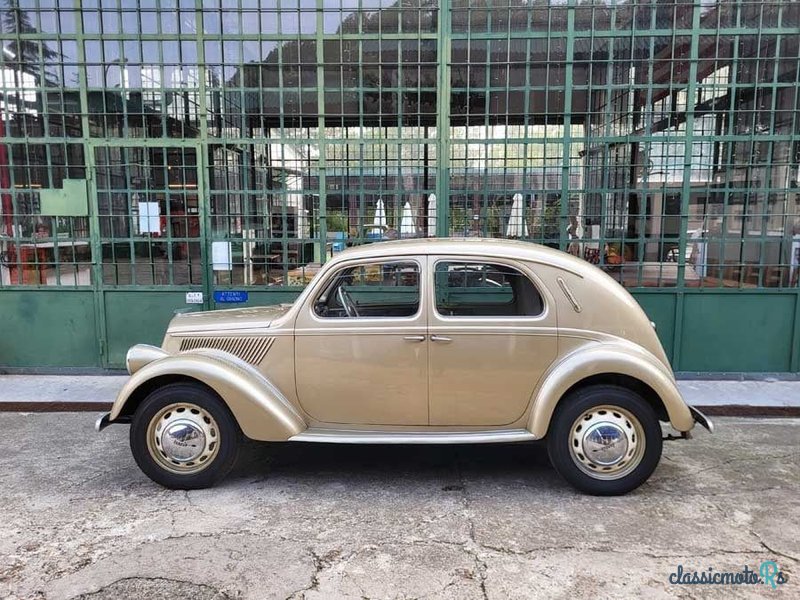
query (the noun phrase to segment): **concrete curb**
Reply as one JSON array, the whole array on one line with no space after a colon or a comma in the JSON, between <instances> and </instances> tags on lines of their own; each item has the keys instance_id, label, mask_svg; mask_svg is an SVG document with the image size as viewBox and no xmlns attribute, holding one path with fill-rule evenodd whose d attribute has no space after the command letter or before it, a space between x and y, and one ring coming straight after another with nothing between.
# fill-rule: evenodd
<instances>
[{"instance_id":1,"label":"concrete curb","mask_svg":"<svg viewBox=\"0 0 800 600\"><path fill-rule=\"evenodd\" d=\"M40 412L107 411L119 391L127 380L128 375L0 375L0 412ZM800 381L759 381L682 379L677 383L686 401L711 416L800 417Z\"/></svg>"}]
</instances>

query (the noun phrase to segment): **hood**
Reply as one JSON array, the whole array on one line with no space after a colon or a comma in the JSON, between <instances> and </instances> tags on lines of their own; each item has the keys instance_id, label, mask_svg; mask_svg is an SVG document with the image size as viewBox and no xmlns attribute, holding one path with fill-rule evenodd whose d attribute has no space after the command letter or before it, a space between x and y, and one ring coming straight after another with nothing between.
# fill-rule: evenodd
<instances>
[{"instance_id":1,"label":"hood","mask_svg":"<svg viewBox=\"0 0 800 600\"><path fill-rule=\"evenodd\" d=\"M282 304L273 306L255 307L198 312L182 313L175 316L170 323L167 334L181 334L212 331L227 331L269 327L272 322L287 313L292 304Z\"/></svg>"}]
</instances>

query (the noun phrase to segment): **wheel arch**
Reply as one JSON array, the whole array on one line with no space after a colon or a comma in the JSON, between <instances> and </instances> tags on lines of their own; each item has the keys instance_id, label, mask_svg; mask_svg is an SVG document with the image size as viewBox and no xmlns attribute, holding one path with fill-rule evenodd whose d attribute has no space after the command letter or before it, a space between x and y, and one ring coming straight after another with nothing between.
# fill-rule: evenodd
<instances>
[{"instance_id":1,"label":"wheel arch","mask_svg":"<svg viewBox=\"0 0 800 600\"><path fill-rule=\"evenodd\" d=\"M178 382L190 382L202 385L218 396L231 412L244 435L252 439L266 441L284 441L306 429L306 422L297 410L270 381L250 365L228 353L215 350L200 350L158 359L137 370L123 387L113 405L109 418L109 423L129 421L143 400L154 390L166 384Z\"/></svg>"},{"instance_id":2,"label":"wheel arch","mask_svg":"<svg viewBox=\"0 0 800 600\"><path fill-rule=\"evenodd\" d=\"M567 389L559 400L559 404L562 399L572 394L581 389L597 385L611 385L627 389L636 393L646 401L654 410L659 421L669 422L669 415L663 402L659 396L652 387L643 381L629 375L609 372L610 373L601 373L587 377L577 382Z\"/></svg>"},{"instance_id":3,"label":"wheel arch","mask_svg":"<svg viewBox=\"0 0 800 600\"><path fill-rule=\"evenodd\" d=\"M227 405L215 390L204 382L196 378L187 375L177 374L166 374L153 377L143 382L130 393L114 419L115 422L124 422L130 420L146 397L155 390L170 384L179 383L188 383L200 386L213 394L220 399L223 403Z\"/></svg>"},{"instance_id":4,"label":"wheel arch","mask_svg":"<svg viewBox=\"0 0 800 600\"><path fill-rule=\"evenodd\" d=\"M611 344L605 343L588 346L573 352L550 369L534 393L527 428L538 438L545 437L550 427L550 423L557 406L576 390L599 384L617 385L635 392L648 402L654 409L659 420L667 421L678 431L690 431L695 423L691 413L681 396L670 370L641 347L629 343Z\"/></svg>"}]
</instances>

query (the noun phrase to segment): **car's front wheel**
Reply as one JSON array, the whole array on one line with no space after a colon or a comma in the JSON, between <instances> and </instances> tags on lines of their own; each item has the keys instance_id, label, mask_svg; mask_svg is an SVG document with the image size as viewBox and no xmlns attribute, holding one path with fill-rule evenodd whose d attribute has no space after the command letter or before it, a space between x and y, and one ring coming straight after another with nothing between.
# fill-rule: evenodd
<instances>
[{"instance_id":1,"label":"car's front wheel","mask_svg":"<svg viewBox=\"0 0 800 600\"><path fill-rule=\"evenodd\" d=\"M620 495L635 489L648 479L658 464L662 450L662 431L653 407L640 396L631 390L611 385L597 385L581 389L561 400L554 414L548 435L548 451L553 466L566 480L581 491L595 495Z\"/></svg>"},{"instance_id":2,"label":"car's front wheel","mask_svg":"<svg viewBox=\"0 0 800 600\"><path fill-rule=\"evenodd\" d=\"M139 407L134 415L130 431L130 445L135 460L143 472L155 482L172 489L198 489L212 486L224 477L232 468L238 455L240 432L238 425L228 409L212 391L199 384L187 383L174 383L157 389L149 394Z\"/></svg>"}]
</instances>

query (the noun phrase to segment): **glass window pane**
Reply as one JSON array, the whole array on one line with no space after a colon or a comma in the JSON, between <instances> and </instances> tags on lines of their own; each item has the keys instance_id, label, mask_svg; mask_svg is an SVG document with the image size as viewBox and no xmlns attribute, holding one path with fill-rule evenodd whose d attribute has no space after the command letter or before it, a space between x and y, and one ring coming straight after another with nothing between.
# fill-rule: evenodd
<instances>
[{"instance_id":1,"label":"glass window pane","mask_svg":"<svg viewBox=\"0 0 800 600\"><path fill-rule=\"evenodd\" d=\"M419 267L416 262L383 262L344 268L339 271L315 302L315 311L318 316L329 318L404 318L413 316L419 311L420 300Z\"/></svg>"},{"instance_id":2,"label":"glass window pane","mask_svg":"<svg viewBox=\"0 0 800 600\"><path fill-rule=\"evenodd\" d=\"M513 268L504 265L483 263L443 262L435 263L435 291L437 312L443 316L464 317L505 317L538 316L543 312L543 300L533 284L524 274Z\"/></svg>"}]
</instances>

